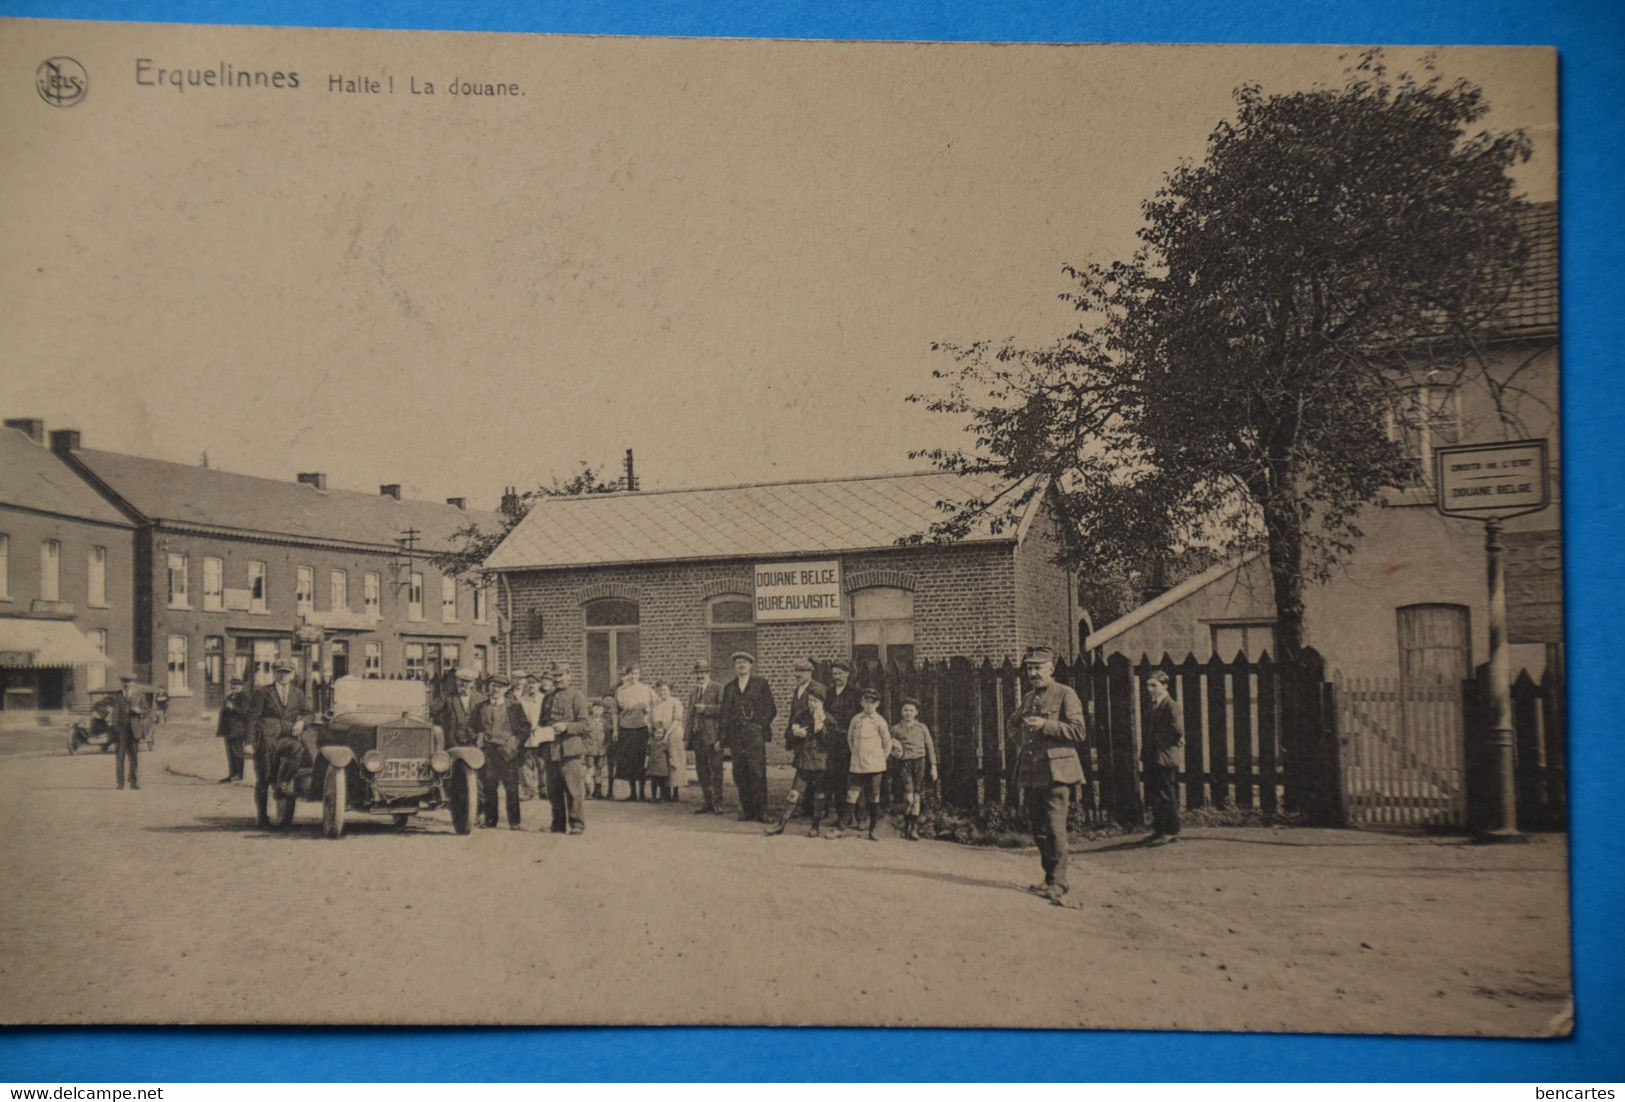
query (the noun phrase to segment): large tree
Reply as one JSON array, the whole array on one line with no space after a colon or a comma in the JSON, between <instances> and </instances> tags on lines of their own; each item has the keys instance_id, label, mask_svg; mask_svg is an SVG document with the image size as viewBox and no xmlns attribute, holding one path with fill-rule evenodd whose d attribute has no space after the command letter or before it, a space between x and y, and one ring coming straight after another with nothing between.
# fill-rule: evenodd
<instances>
[{"instance_id":1,"label":"large tree","mask_svg":"<svg viewBox=\"0 0 1625 1102\"><path fill-rule=\"evenodd\" d=\"M1302 648L1305 583L1319 582L1360 537L1359 514L1387 489L1415 477L1392 425L1411 416L1417 377L1454 384L1491 371L1479 339L1517 276L1524 253L1510 168L1531 152L1523 133L1472 132L1489 108L1480 87L1434 73L1389 75L1376 51L1351 66L1340 86L1266 95L1256 84L1237 88L1233 116L1214 127L1203 160L1175 167L1144 206L1139 246L1130 258L1066 269L1077 286L1062 297L1084 315L1077 330L1051 347L939 344L955 361L934 392L910 398L964 420L975 442L962 449L916 451L945 470L996 473L998 489L955 508L926 538L956 539L981 519L1007 520L1042 486L1052 486L1072 537L1064 551L1069 564L1095 577L1120 577L1181 549L1204 548L1232 555L1265 550L1277 613L1277 647L1284 658ZM1516 385L1503 378L1485 380L1497 395Z\"/></svg>"}]
</instances>

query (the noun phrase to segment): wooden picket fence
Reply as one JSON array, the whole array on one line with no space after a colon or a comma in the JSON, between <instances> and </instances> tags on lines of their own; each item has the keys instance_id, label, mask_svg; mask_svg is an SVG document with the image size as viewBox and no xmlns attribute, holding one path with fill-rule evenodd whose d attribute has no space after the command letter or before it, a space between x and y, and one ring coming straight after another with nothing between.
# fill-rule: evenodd
<instances>
[{"instance_id":1,"label":"wooden picket fence","mask_svg":"<svg viewBox=\"0 0 1625 1102\"><path fill-rule=\"evenodd\" d=\"M1298 812L1311 822L1341 822L1342 814L1331 692L1319 654L1308 649L1295 664L1280 665L1269 657L1176 661L1118 654L1056 662L1056 679L1078 691L1089 721L1090 738L1081 756L1085 774L1080 810L1086 822L1138 824L1143 820L1141 761L1142 717L1148 704L1144 680L1154 669L1164 670L1186 726L1186 765L1180 780L1183 804L1190 808L1235 808L1263 813ZM938 744L945 802L968 810L1000 803L1016 807L1022 796L1014 776L1020 736L1011 719L1024 689L1019 667L1009 659L997 664L960 657L915 663L858 662L855 681L880 692L883 713L894 717L903 697L915 697ZM821 665L815 675L828 684L828 665Z\"/></svg>"},{"instance_id":2,"label":"wooden picket fence","mask_svg":"<svg viewBox=\"0 0 1625 1102\"><path fill-rule=\"evenodd\" d=\"M1333 679L1338 707L1338 725L1343 745L1343 784L1351 821L1361 824L1464 827L1467 823L1467 779L1462 685L1456 683L1420 686L1403 684L1396 678L1347 678L1335 673Z\"/></svg>"},{"instance_id":3,"label":"wooden picket fence","mask_svg":"<svg viewBox=\"0 0 1625 1102\"><path fill-rule=\"evenodd\" d=\"M1561 675L1548 668L1537 681L1526 669L1519 672L1511 686L1514 739L1514 775L1517 823L1522 830L1565 830L1567 821L1567 751L1564 683ZM1492 791L1490 765L1483 739L1469 738L1466 762L1468 792L1467 827L1478 830L1488 821L1488 800L1473 796ZM1474 677L1463 684L1466 722L1470 732L1489 730L1487 666L1478 666Z\"/></svg>"}]
</instances>

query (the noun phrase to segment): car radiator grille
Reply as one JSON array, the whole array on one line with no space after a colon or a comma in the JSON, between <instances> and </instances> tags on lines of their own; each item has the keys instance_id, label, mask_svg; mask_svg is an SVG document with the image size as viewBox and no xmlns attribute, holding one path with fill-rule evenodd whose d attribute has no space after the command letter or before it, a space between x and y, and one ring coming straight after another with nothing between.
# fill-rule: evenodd
<instances>
[{"instance_id":1,"label":"car radiator grille","mask_svg":"<svg viewBox=\"0 0 1625 1102\"><path fill-rule=\"evenodd\" d=\"M427 759L433 751L433 732L428 726L414 726L380 727L377 736L377 749L386 762L392 759Z\"/></svg>"}]
</instances>

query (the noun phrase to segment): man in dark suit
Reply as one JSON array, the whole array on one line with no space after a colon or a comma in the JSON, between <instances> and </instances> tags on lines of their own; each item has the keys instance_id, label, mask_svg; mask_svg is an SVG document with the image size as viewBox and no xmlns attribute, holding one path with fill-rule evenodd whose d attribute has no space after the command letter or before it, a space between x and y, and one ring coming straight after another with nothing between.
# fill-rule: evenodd
<instances>
[{"instance_id":1,"label":"man in dark suit","mask_svg":"<svg viewBox=\"0 0 1625 1102\"><path fill-rule=\"evenodd\" d=\"M722 687L710 679L710 664L699 660L693 668L697 683L688 696L686 717L688 726L685 737L694 750L696 770L703 795L703 804L694 814L723 813L723 752L720 737L720 710Z\"/></svg>"},{"instance_id":2,"label":"man in dark suit","mask_svg":"<svg viewBox=\"0 0 1625 1102\"><path fill-rule=\"evenodd\" d=\"M793 728L807 726L809 715L808 701L815 686L827 697L826 687L813 679L814 665L808 658L798 658L792 664L792 670L796 679L787 708L788 717L784 733L784 743L787 749L795 749L801 742L792 735ZM804 799L803 809L811 818L815 811L815 791L817 784L811 784ZM817 780L821 783L823 774L816 773Z\"/></svg>"},{"instance_id":3,"label":"man in dark suit","mask_svg":"<svg viewBox=\"0 0 1625 1102\"><path fill-rule=\"evenodd\" d=\"M1184 765L1184 736L1182 711L1169 693L1169 677L1164 671L1155 670L1146 678L1146 688L1151 702L1144 716L1142 754L1145 779L1146 801L1152 811L1153 833L1145 840L1148 845L1163 845L1178 841L1180 826L1178 779Z\"/></svg>"},{"instance_id":4,"label":"man in dark suit","mask_svg":"<svg viewBox=\"0 0 1625 1102\"><path fill-rule=\"evenodd\" d=\"M847 660L838 658L831 663L830 672L832 687L827 695L826 708L832 727L838 736L828 739L825 778L827 793L826 806L838 810L844 806L850 760L850 752L847 737L852 719L862 711L860 691L851 681L852 666Z\"/></svg>"},{"instance_id":5,"label":"man in dark suit","mask_svg":"<svg viewBox=\"0 0 1625 1102\"><path fill-rule=\"evenodd\" d=\"M523 708L516 702L508 699L509 680L499 674L487 678L488 697L475 707L473 722L486 761L480 772L480 799L483 806L481 824L487 828L495 828L498 820L499 786L505 795L508 825L511 830L520 830L519 770L531 729Z\"/></svg>"},{"instance_id":6,"label":"man in dark suit","mask_svg":"<svg viewBox=\"0 0 1625 1102\"><path fill-rule=\"evenodd\" d=\"M473 689L478 675L471 669L457 669L453 689L441 695L434 722L441 727L447 746L475 746L478 740L478 733L474 726L473 718L475 710L484 698Z\"/></svg>"},{"instance_id":7,"label":"man in dark suit","mask_svg":"<svg viewBox=\"0 0 1625 1102\"><path fill-rule=\"evenodd\" d=\"M217 719L217 736L223 740L228 760L228 774L218 783L227 784L243 779L245 761L244 752L250 736L248 717L249 695L244 689L241 678L232 678L230 689L223 702Z\"/></svg>"},{"instance_id":8,"label":"man in dark suit","mask_svg":"<svg viewBox=\"0 0 1625 1102\"><path fill-rule=\"evenodd\" d=\"M733 755L733 773L741 804L740 821L754 820L764 823L770 822L766 802L766 745L771 737L771 724L777 712L771 688L765 679L753 676L754 656L739 650L732 655L736 675L723 686L720 708L720 734Z\"/></svg>"},{"instance_id":9,"label":"man in dark suit","mask_svg":"<svg viewBox=\"0 0 1625 1102\"><path fill-rule=\"evenodd\" d=\"M1075 691L1054 681L1054 653L1047 647L1029 648L1022 662L1030 688L1016 709L1012 724L1023 737L1017 761L1018 784L1023 788L1031 826L1046 879L1028 889L1061 906L1069 889L1067 878L1068 851L1067 814L1074 787L1085 780L1078 751L1086 740L1086 720L1082 704Z\"/></svg>"},{"instance_id":10,"label":"man in dark suit","mask_svg":"<svg viewBox=\"0 0 1625 1102\"><path fill-rule=\"evenodd\" d=\"M280 787L291 785L299 770L304 767L307 751L313 763L315 750L314 745L307 747L302 737L311 715L303 690L293 682L294 666L286 660L278 660L273 667L273 684L256 689L250 701L248 719L255 738L255 802L257 823L262 826L269 825L267 806L270 784L275 783Z\"/></svg>"},{"instance_id":11,"label":"man in dark suit","mask_svg":"<svg viewBox=\"0 0 1625 1102\"><path fill-rule=\"evenodd\" d=\"M126 759L129 788L139 791L138 776L138 750L147 718L140 704L135 687L137 679L132 675L122 675L122 691L112 698L107 722L115 742L116 758L116 787L120 790L125 789Z\"/></svg>"}]
</instances>

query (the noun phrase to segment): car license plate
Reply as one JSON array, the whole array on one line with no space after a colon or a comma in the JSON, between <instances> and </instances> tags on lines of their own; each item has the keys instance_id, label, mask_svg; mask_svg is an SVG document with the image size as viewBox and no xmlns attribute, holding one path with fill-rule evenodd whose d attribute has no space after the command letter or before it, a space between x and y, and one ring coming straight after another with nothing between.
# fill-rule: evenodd
<instances>
[{"instance_id":1,"label":"car license plate","mask_svg":"<svg viewBox=\"0 0 1625 1102\"><path fill-rule=\"evenodd\" d=\"M385 762L380 774L381 780L407 780L412 781L429 779L431 773L430 764L426 760L394 759Z\"/></svg>"}]
</instances>

